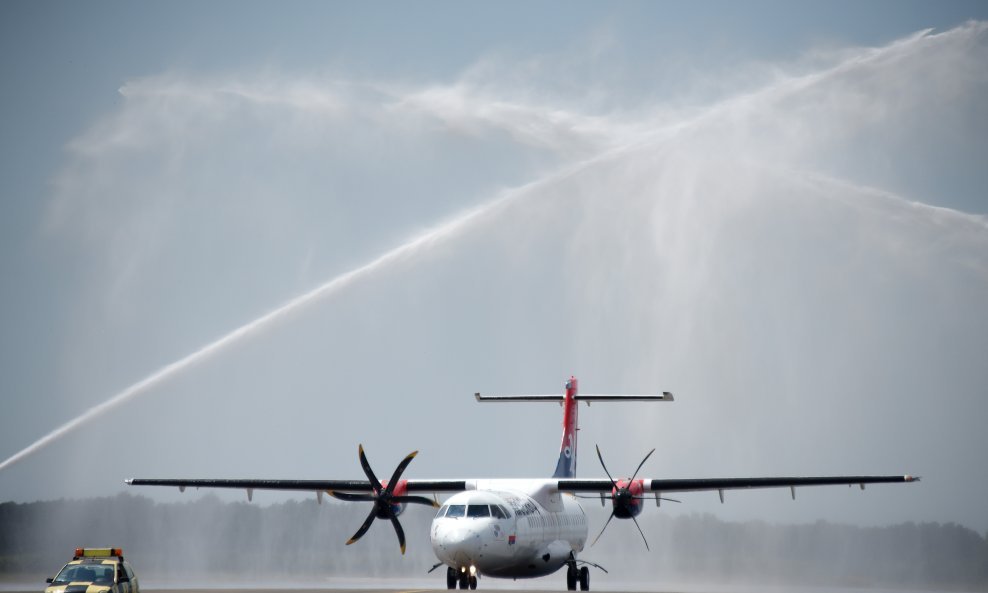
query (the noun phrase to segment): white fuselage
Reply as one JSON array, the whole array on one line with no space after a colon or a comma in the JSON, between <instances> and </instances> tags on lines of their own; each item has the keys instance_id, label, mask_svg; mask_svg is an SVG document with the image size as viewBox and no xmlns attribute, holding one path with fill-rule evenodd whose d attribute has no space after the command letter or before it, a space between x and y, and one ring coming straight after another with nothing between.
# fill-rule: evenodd
<instances>
[{"instance_id":1,"label":"white fuselage","mask_svg":"<svg viewBox=\"0 0 988 593\"><path fill-rule=\"evenodd\" d=\"M433 522L430 533L433 550L440 561L459 570L475 569L477 573L489 576L507 578L537 577L551 574L566 564L572 555L583 550L588 534L587 518L575 496L554 490L557 479L539 480L467 480L467 490L454 495L445 502Z\"/></svg>"}]
</instances>

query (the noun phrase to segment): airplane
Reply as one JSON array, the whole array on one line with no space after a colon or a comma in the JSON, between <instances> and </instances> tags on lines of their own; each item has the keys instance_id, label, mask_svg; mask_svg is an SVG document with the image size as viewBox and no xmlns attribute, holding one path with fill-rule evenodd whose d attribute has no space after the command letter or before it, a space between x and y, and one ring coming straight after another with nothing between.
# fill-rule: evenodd
<instances>
[{"instance_id":1,"label":"airplane","mask_svg":"<svg viewBox=\"0 0 988 593\"><path fill-rule=\"evenodd\" d=\"M550 478L435 480L401 478L417 450L402 459L389 480L379 480L370 466L362 445L358 445L358 458L367 480L193 479L128 479L125 483L135 486L173 486L183 491L189 487L245 489L251 501L254 490L313 491L321 503L323 492L343 501L373 503L368 516L346 544L357 542L377 519L391 521L403 555L406 548L404 531L398 519L409 503L439 507L430 529L431 544L438 561L429 572L445 564L447 589L476 589L481 576L516 579L547 576L565 567L567 590L590 590L589 566L607 571L597 564L578 558L588 541L589 525L580 498L593 498L611 502L611 514L590 546L597 542L613 518L633 520L647 548L649 544L636 519L648 498L678 502L662 495L679 492L718 491L723 504L725 490L789 487L794 500L796 487L832 485L859 485L863 491L865 484L919 482L919 478L910 475L672 479L636 478L639 471L654 449L647 454L630 478L613 479L597 446L597 454L607 478L581 479L576 477L577 459L578 404L596 402L665 402L675 400L672 392L659 395L601 395L579 394L577 378L569 377L563 395L474 395L478 402L559 402L563 409L563 434L555 470ZM442 504L422 493L451 494Z\"/></svg>"}]
</instances>

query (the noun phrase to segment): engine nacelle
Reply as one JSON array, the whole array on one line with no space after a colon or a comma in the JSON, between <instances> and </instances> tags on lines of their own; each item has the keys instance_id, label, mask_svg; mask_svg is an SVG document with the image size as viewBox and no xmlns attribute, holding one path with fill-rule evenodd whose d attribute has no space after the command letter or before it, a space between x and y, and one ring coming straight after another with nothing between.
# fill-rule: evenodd
<instances>
[{"instance_id":1,"label":"engine nacelle","mask_svg":"<svg viewBox=\"0 0 988 593\"><path fill-rule=\"evenodd\" d=\"M405 496L407 493L407 480L399 480L396 485L393 491L393 496ZM390 504L391 511L395 517L400 516L408 505L404 503ZM389 515L381 509L378 508L377 517L381 519L388 519ZM387 480L382 480L381 483L384 488L387 488L388 482Z\"/></svg>"},{"instance_id":2,"label":"engine nacelle","mask_svg":"<svg viewBox=\"0 0 988 593\"><path fill-rule=\"evenodd\" d=\"M624 480L616 480L616 488L612 488L612 501L614 517L621 519L630 519L639 515L642 511L644 507L644 480L639 479L630 481Z\"/></svg>"}]
</instances>

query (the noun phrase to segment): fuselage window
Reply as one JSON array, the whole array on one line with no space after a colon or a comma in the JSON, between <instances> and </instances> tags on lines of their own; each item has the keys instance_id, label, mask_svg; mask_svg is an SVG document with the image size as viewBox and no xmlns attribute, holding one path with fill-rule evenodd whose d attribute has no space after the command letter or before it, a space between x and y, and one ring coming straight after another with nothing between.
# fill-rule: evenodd
<instances>
[{"instance_id":1,"label":"fuselage window","mask_svg":"<svg viewBox=\"0 0 988 593\"><path fill-rule=\"evenodd\" d=\"M490 517L491 515L490 509L488 505L477 505L471 504L467 509L467 516L473 518L486 517Z\"/></svg>"},{"instance_id":2,"label":"fuselage window","mask_svg":"<svg viewBox=\"0 0 988 593\"><path fill-rule=\"evenodd\" d=\"M450 505L445 516L448 517L455 517L453 518L463 517L466 509L466 505Z\"/></svg>"}]
</instances>

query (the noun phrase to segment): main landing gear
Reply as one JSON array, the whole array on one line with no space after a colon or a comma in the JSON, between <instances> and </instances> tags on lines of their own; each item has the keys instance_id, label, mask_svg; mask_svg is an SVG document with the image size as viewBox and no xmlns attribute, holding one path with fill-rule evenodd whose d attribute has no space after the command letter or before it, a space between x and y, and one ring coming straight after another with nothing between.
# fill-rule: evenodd
<instances>
[{"instance_id":1,"label":"main landing gear","mask_svg":"<svg viewBox=\"0 0 988 593\"><path fill-rule=\"evenodd\" d=\"M578 581L581 591L589 591L589 570L587 566L577 567L575 560L571 560L568 564L567 571L567 589L574 592Z\"/></svg>"},{"instance_id":2,"label":"main landing gear","mask_svg":"<svg viewBox=\"0 0 988 593\"><path fill-rule=\"evenodd\" d=\"M471 590L476 590L478 582L476 575L472 575L465 571L458 571L452 567L448 567L446 581L447 589L456 589L457 587L462 590L470 589Z\"/></svg>"}]
</instances>

